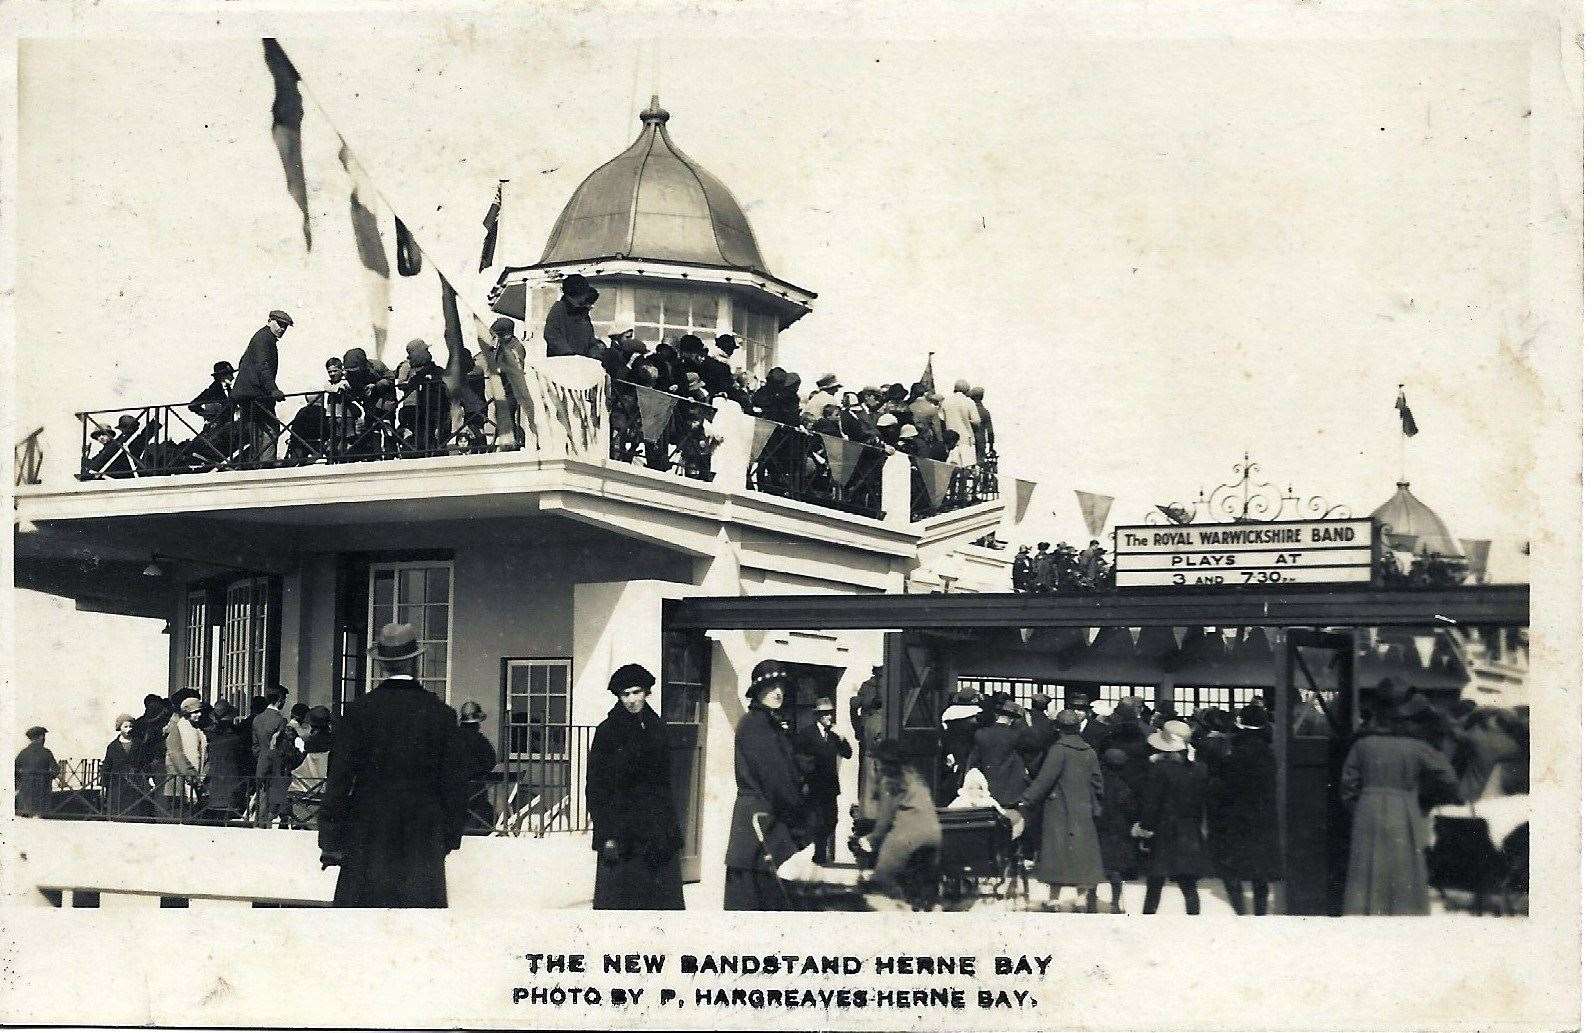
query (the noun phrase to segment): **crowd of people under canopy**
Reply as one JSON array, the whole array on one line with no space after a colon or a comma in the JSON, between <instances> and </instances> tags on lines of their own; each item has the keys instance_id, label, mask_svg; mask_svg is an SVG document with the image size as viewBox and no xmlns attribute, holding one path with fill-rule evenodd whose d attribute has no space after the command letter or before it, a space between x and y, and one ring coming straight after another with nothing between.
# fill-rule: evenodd
<instances>
[{"instance_id":1,"label":"crowd of people under canopy","mask_svg":"<svg viewBox=\"0 0 1594 1033\"><path fill-rule=\"evenodd\" d=\"M520 446L525 441L513 387L506 387L499 373L523 367L527 349L512 319L499 317L477 355L464 357L459 369L444 369L423 339L411 340L396 369L357 347L326 360L326 385L306 395L301 407L284 425L275 409L287 397L277 384L279 342L295 322L285 311L272 310L265 325L253 335L237 365L225 360L214 363L211 381L176 417L195 431L187 441L166 440L172 429L148 412L120 414L114 426L94 424L86 475L124 477L141 473L476 451ZM733 363L740 346L734 334L720 334L711 348L691 332L650 347L627 327L599 339L589 316L599 290L578 274L563 278L560 297L548 310L543 331L546 356L581 356L600 362L613 383L649 389L708 406L724 398L750 414L783 425L904 454L993 472L997 456L994 424L981 388L960 379L945 398L929 383L890 383L846 391L836 374L824 374L805 392L801 375L776 366L763 378ZM692 433L713 417L705 410L697 428L671 428L673 445L688 437L708 451L713 437ZM635 392L616 391L611 404L635 406Z\"/></svg>"},{"instance_id":2,"label":"crowd of people under canopy","mask_svg":"<svg viewBox=\"0 0 1594 1033\"><path fill-rule=\"evenodd\" d=\"M1033 553L1028 545L1019 546L1012 564L1012 590L1019 593L1064 594L1101 591L1112 586L1114 568L1110 557L1097 539L1091 539L1086 548L1077 550L1066 543L1058 543L1054 548L1050 542L1039 542Z\"/></svg>"}]
</instances>

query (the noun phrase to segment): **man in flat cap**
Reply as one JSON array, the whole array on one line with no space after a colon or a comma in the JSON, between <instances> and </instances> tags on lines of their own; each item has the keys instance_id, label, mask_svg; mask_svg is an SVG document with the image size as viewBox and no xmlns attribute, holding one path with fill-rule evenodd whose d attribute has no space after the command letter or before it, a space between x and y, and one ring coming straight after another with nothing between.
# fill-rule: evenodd
<instances>
[{"instance_id":1,"label":"man in flat cap","mask_svg":"<svg viewBox=\"0 0 1594 1033\"><path fill-rule=\"evenodd\" d=\"M318 832L323 866L341 866L334 898L335 907L447 907L445 856L460 847L468 812L468 762L453 710L416 679L422 648L412 625L393 623L383 627L369 651L386 676L373 690L347 705L332 746Z\"/></svg>"},{"instance_id":2,"label":"man in flat cap","mask_svg":"<svg viewBox=\"0 0 1594 1033\"><path fill-rule=\"evenodd\" d=\"M248 445L247 461L262 462L275 459L278 423L275 414L275 404L285 398L276 381L279 365L278 342L294 321L283 310L272 310L265 325L252 336L238 364L231 397L239 412L244 440Z\"/></svg>"},{"instance_id":3,"label":"man in flat cap","mask_svg":"<svg viewBox=\"0 0 1594 1033\"><path fill-rule=\"evenodd\" d=\"M550 306L545 322L544 335L548 357L577 355L601 360L603 346L596 336L589 313L599 297L599 292L581 274L570 274L561 281L561 299Z\"/></svg>"},{"instance_id":4,"label":"man in flat cap","mask_svg":"<svg viewBox=\"0 0 1594 1033\"><path fill-rule=\"evenodd\" d=\"M49 806L52 783L59 767L53 754L45 745L47 730L41 726L32 726L25 733L28 743L15 757L14 768L16 793L15 813L20 816L37 816L45 813Z\"/></svg>"}]
</instances>

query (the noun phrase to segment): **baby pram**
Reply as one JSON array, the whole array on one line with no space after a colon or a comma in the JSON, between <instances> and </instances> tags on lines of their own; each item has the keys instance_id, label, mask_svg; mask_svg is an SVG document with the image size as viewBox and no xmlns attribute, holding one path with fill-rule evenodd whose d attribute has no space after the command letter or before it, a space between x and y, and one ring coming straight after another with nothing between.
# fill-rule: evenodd
<instances>
[{"instance_id":1,"label":"baby pram","mask_svg":"<svg viewBox=\"0 0 1594 1033\"><path fill-rule=\"evenodd\" d=\"M813 849L811 845L799 851L777 867L766 849L764 825L771 819L768 814L760 812L753 815L752 820L755 835L760 845L763 860L775 874L788 910L799 911L845 911L860 912L873 910L865 898L863 885L864 871L858 865L840 864L819 864L813 860Z\"/></svg>"},{"instance_id":2,"label":"baby pram","mask_svg":"<svg viewBox=\"0 0 1594 1033\"><path fill-rule=\"evenodd\" d=\"M964 911L981 899L1005 900L1015 910L1027 909L1029 879L1016 850L1014 823L1000 807L937 808L937 814L943 838L928 879L907 878L905 887L909 900L917 910L932 910L938 906ZM872 822L860 820L848 846L865 868L873 867L874 855L864 839L872 829Z\"/></svg>"}]
</instances>

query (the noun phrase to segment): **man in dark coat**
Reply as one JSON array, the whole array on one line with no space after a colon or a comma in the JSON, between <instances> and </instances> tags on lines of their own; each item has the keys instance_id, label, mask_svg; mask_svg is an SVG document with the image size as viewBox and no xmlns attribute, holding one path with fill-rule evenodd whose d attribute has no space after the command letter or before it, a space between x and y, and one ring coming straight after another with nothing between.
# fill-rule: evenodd
<instances>
[{"instance_id":1,"label":"man in dark coat","mask_svg":"<svg viewBox=\"0 0 1594 1033\"><path fill-rule=\"evenodd\" d=\"M1003 808L1015 807L1029 786L1029 775L1019 751L1024 731L1016 724L1024 719L1022 711L1012 701L1004 701L997 707L995 724L976 730L965 770L978 767L986 779L992 796Z\"/></svg>"},{"instance_id":2,"label":"man in dark coat","mask_svg":"<svg viewBox=\"0 0 1594 1033\"><path fill-rule=\"evenodd\" d=\"M237 719L236 709L231 702L222 699L212 710L210 726L205 731L207 742L205 783L207 808L213 818L235 818L242 814L246 804L254 767L249 732Z\"/></svg>"},{"instance_id":3,"label":"man in dark coat","mask_svg":"<svg viewBox=\"0 0 1594 1033\"><path fill-rule=\"evenodd\" d=\"M593 826L593 845L597 859L593 906L595 910L684 910L680 853L683 843L672 790L670 746L664 721L647 702L656 678L639 664L625 664L613 673L608 687L618 700L594 733L589 754L586 799Z\"/></svg>"},{"instance_id":4,"label":"man in dark coat","mask_svg":"<svg viewBox=\"0 0 1594 1033\"><path fill-rule=\"evenodd\" d=\"M486 715L480 704L474 701L466 701L459 709L459 726L460 748L463 753L468 789L467 823L466 833L476 835L486 835L492 832L496 824L496 812L489 788L489 780L497 765L496 749L480 729Z\"/></svg>"},{"instance_id":5,"label":"man in dark coat","mask_svg":"<svg viewBox=\"0 0 1594 1033\"><path fill-rule=\"evenodd\" d=\"M415 673L422 650L411 624L388 624L370 648L386 676L373 690L346 706L331 753L318 833L323 865L341 865L333 904L343 907L447 907L445 855L460 847L466 815L466 774L454 711L416 680Z\"/></svg>"},{"instance_id":6,"label":"man in dark coat","mask_svg":"<svg viewBox=\"0 0 1594 1033\"><path fill-rule=\"evenodd\" d=\"M745 400L735 382L733 373L728 360L738 348L735 336L728 334L721 334L716 338L715 349L719 354L711 353L702 365L701 374L711 397L725 396L735 401L741 402Z\"/></svg>"},{"instance_id":7,"label":"man in dark coat","mask_svg":"<svg viewBox=\"0 0 1594 1033\"><path fill-rule=\"evenodd\" d=\"M231 396L239 412L245 441L249 444L248 459L256 462L275 459L277 427L275 404L285 398L276 381L279 361L278 342L294 322L288 314L280 310L272 310L265 325L252 336L239 362Z\"/></svg>"},{"instance_id":8,"label":"man in dark coat","mask_svg":"<svg viewBox=\"0 0 1594 1033\"><path fill-rule=\"evenodd\" d=\"M1012 564L1012 588L1014 592L1021 593L1033 591L1034 575L1034 560L1030 553L1030 547L1026 545L1020 545Z\"/></svg>"},{"instance_id":9,"label":"man in dark coat","mask_svg":"<svg viewBox=\"0 0 1594 1033\"><path fill-rule=\"evenodd\" d=\"M1033 586L1032 591L1046 593L1054 590L1053 571L1055 559L1049 542L1040 542L1037 547L1031 567L1031 574Z\"/></svg>"},{"instance_id":10,"label":"man in dark coat","mask_svg":"<svg viewBox=\"0 0 1594 1033\"><path fill-rule=\"evenodd\" d=\"M36 816L46 813L49 808L53 781L59 766L53 754L45 745L47 730L41 726L32 726L25 733L28 743L17 755L14 762L14 770L16 794L15 813L20 816Z\"/></svg>"},{"instance_id":11,"label":"man in dark coat","mask_svg":"<svg viewBox=\"0 0 1594 1033\"><path fill-rule=\"evenodd\" d=\"M596 336L590 317L590 310L599 298L599 292L580 274L570 274L561 281L561 298L550 306L545 322L544 335L548 357L576 355L592 358L601 358L603 346Z\"/></svg>"},{"instance_id":12,"label":"man in dark coat","mask_svg":"<svg viewBox=\"0 0 1594 1033\"><path fill-rule=\"evenodd\" d=\"M723 909L731 911L789 910L788 900L774 872L808 841L807 811L793 749L778 715L791 680L784 666L775 660L764 660L755 666L747 692L749 710L739 723L734 737L734 768L737 791L725 861L727 868Z\"/></svg>"},{"instance_id":13,"label":"man in dark coat","mask_svg":"<svg viewBox=\"0 0 1594 1033\"><path fill-rule=\"evenodd\" d=\"M1200 909L1197 882L1207 868L1203 839L1203 826L1207 773L1203 763L1188 760L1190 726L1177 719L1166 721L1159 731L1148 737L1148 744L1160 754L1148 767L1140 823L1141 830L1152 833L1143 914L1155 914L1165 881L1173 877L1184 896L1187 914L1198 914Z\"/></svg>"},{"instance_id":14,"label":"man in dark coat","mask_svg":"<svg viewBox=\"0 0 1594 1033\"><path fill-rule=\"evenodd\" d=\"M1237 914L1246 914L1243 879L1252 882L1255 915L1268 914L1269 882L1283 877L1277 827L1275 758L1269 744L1268 721L1265 709L1250 703L1239 711L1227 755L1211 766L1207 806L1209 855Z\"/></svg>"},{"instance_id":15,"label":"man in dark coat","mask_svg":"<svg viewBox=\"0 0 1594 1033\"><path fill-rule=\"evenodd\" d=\"M283 771L276 748L279 734L294 734L282 712L289 694L284 686L276 685L268 696L266 708L251 720L251 738L257 799L256 822L259 827L269 827L273 819L283 816L287 813L287 792L291 771Z\"/></svg>"},{"instance_id":16,"label":"man in dark coat","mask_svg":"<svg viewBox=\"0 0 1594 1033\"><path fill-rule=\"evenodd\" d=\"M839 760L852 758L852 748L848 741L834 732L835 706L830 699L821 697L815 704L815 722L798 733L794 744L800 767L806 771L805 787L810 809L810 821L815 843L814 860L819 863L829 864L834 862L834 835L838 820L837 798L839 794Z\"/></svg>"}]
</instances>

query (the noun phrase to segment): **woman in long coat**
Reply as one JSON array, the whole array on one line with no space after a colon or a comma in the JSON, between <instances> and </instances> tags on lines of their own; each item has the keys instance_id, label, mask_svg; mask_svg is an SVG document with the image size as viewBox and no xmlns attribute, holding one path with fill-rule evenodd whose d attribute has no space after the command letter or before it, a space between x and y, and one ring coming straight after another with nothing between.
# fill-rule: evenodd
<instances>
[{"instance_id":1,"label":"woman in long coat","mask_svg":"<svg viewBox=\"0 0 1594 1033\"><path fill-rule=\"evenodd\" d=\"M1023 795L1021 803L1029 814L1040 808L1040 849L1034 875L1049 886L1047 909L1056 911L1061 888L1065 885L1092 892L1106 879L1094 820L1101 807L1103 779L1098 756L1078 734L1084 718L1077 711L1064 711L1055 718L1060 735L1050 747L1038 774Z\"/></svg>"},{"instance_id":2,"label":"woman in long coat","mask_svg":"<svg viewBox=\"0 0 1594 1033\"><path fill-rule=\"evenodd\" d=\"M100 781L106 795L106 815L113 820L127 816L135 809L140 797L140 783L141 773L136 762L135 745L132 739L134 723L130 715L121 714L116 717L115 726L117 735L107 746L100 770Z\"/></svg>"},{"instance_id":3,"label":"woman in long coat","mask_svg":"<svg viewBox=\"0 0 1594 1033\"><path fill-rule=\"evenodd\" d=\"M1188 759L1190 726L1181 720L1169 720L1146 741L1157 753L1147 770L1140 826L1151 833L1144 913L1155 914L1166 879L1173 878L1184 895L1187 914L1199 914L1198 879L1206 870L1202 829L1207 775L1205 764Z\"/></svg>"},{"instance_id":4,"label":"woman in long coat","mask_svg":"<svg viewBox=\"0 0 1594 1033\"><path fill-rule=\"evenodd\" d=\"M1367 915L1423 915L1431 909L1425 855L1427 828L1418 793L1427 786L1443 797L1455 793L1457 780L1454 770L1441 754L1426 743L1396 733L1399 688L1381 683L1374 698L1374 715L1363 736L1353 744L1342 768L1341 797L1353 813L1343 913Z\"/></svg>"},{"instance_id":5,"label":"woman in long coat","mask_svg":"<svg viewBox=\"0 0 1594 1033\"><path fill-rule=\"evenodd\" d=\"M1266 710L1251 703L1240 710L1226 756L1212 766L1208 797L1208 853L1237 914L1246 914L1243 880L1251 881L1256 916L1268 914L1270 882L1283 878L1276 808L1276 763L1268 739Z\"/></svg>"},{"instance_id":6,"label":"woman in long coat","mask_svg":"<svg viewBox=\"0 0 1594 1033\"><path fill-rule=\"evenodd\" d=\"M755 666L747 693L750 707L736 729L734 744L734 771L737 791L725 861L727 868L723 908L728 911L789 910L787 898L774 871L807 841L807 810L793 747L776 712L783 704L789 678L783 664L767 659Z\"/></svg>"},{"instance_id":7,"label":"woman in long coat","mask_svg":"<svg viewBox=\"0 0 1594 1033\"><path fill-rule=\"evenodd\" d=\"M639 664L625 664L613 674L608 687L618 700L593 735L588 765L587 802L593 825L593 845L598 854L593 906L597 909L683 910L680 854L683 845L672 792L669 744L663 720L646 701L656 678Z\"/></svg>"}]
</instances>

